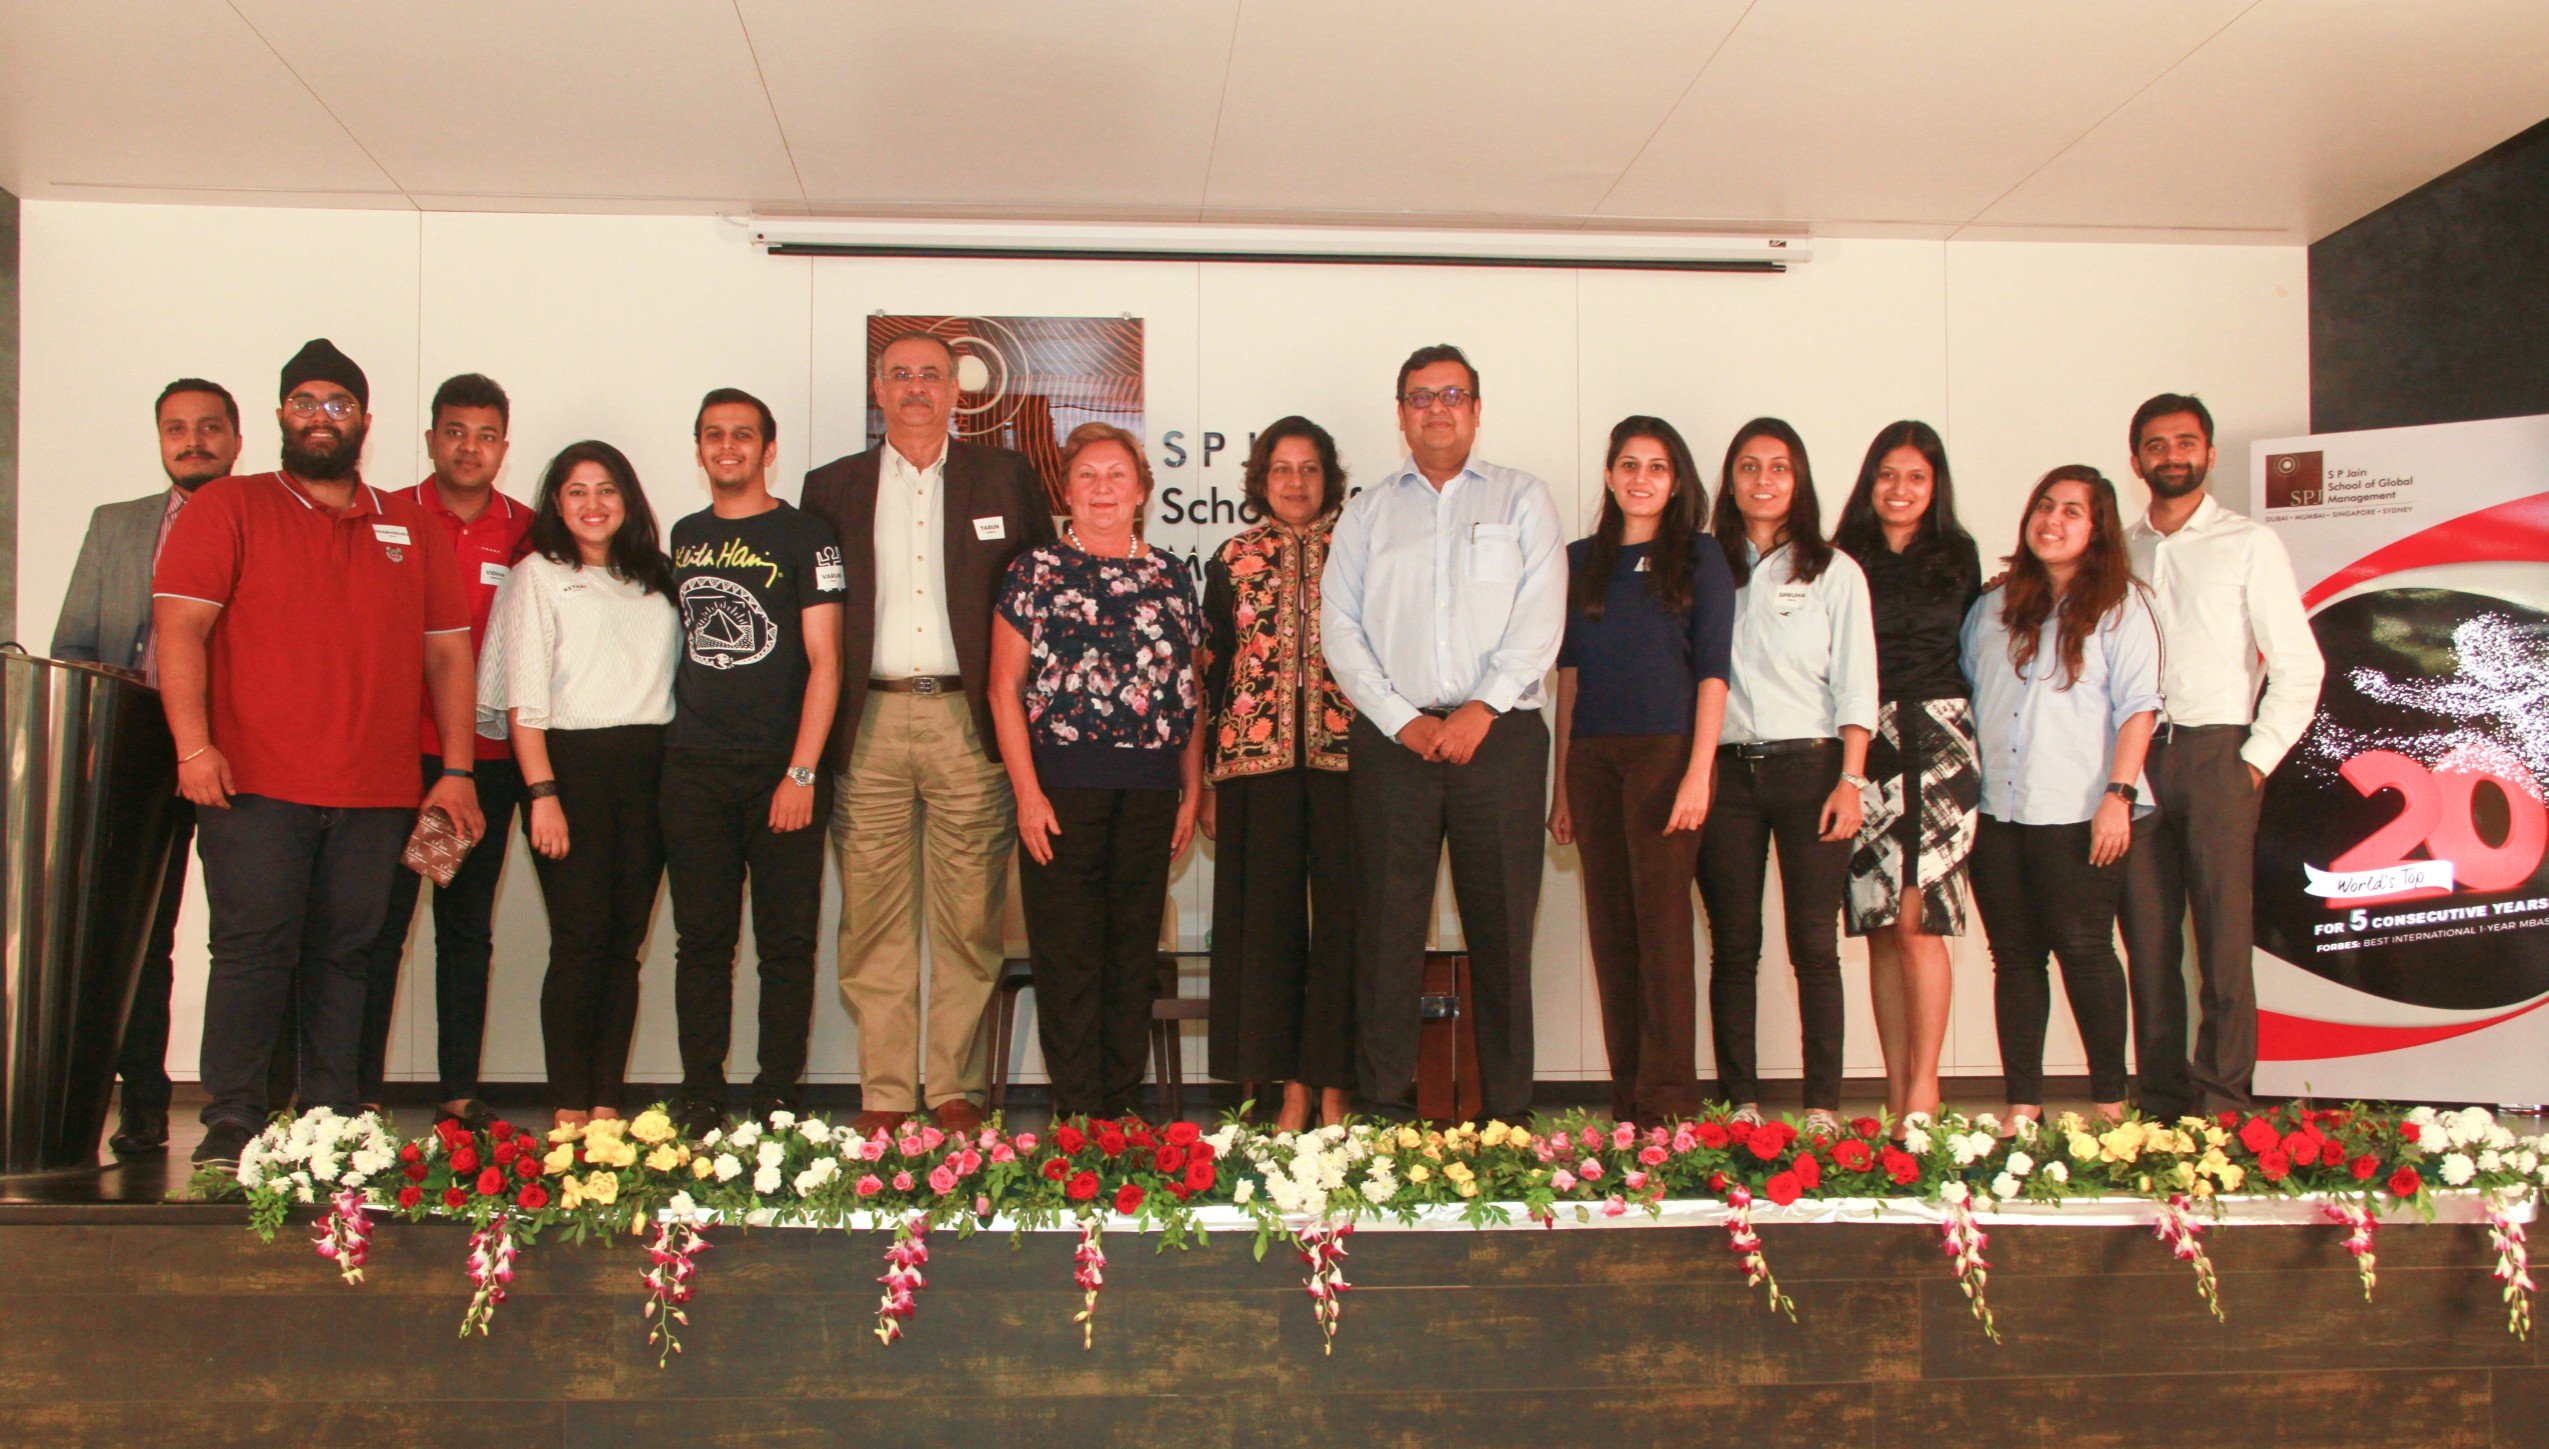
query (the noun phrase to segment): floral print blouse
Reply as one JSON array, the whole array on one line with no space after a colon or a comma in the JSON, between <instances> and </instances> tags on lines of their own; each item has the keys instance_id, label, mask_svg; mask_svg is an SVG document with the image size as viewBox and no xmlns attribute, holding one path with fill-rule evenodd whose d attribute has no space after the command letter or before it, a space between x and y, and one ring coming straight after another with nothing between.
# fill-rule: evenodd
<instances>
[{"instance_id":1,"label":"floral print blouse","mask_svg":"<svg viewBox=\"0 0 2549 1449\"><path fill-rule=\"evenodd\" d=\"M1204 600L1205 635L1201 656L1211 733L1207 745L1207 774L1214 782L1306 766L1337 772L1348 769L1348 731L1355 713L1328 668L1321 645L1320 588L1334 518L1321 518L1298 536L1272 521L1230 538L1207 566Z\"/></svg>"},{"instance_id":2,"label":"floral print blouse","mask_svg":"<svg viewBox=\"0 0 2549 1449\"><path fill-rule=\"evenodd\" d=\"M1180 788L1179 755L1196 726L1200 689L1193 657L1201 628L1188 572L1181 560L1153 546L1131 559L1092 556L1065 542L1024 551L1011 563L997 609L1029 644L1029 670L1023 698L1040 782L1048 788Z\"/></svg>"}]
</instances>

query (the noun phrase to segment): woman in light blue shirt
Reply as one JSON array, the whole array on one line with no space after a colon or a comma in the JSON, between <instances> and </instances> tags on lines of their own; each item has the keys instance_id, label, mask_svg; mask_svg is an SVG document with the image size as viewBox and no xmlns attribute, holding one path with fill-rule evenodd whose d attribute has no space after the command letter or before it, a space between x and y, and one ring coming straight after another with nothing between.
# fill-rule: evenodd
<instances>
[{"instance_id":1,"label":"woman in light blue shirt","mask_svg":"<svg viewBox=\"0 0 2549 1449\"><path fill-rule=\"evenodd\" d=\"M2149 815L2141 767L2161 703L2161 640L2147 591L2134 579L2113 485L2093 468L2072 464L2047 473L2029 497L2006 580L1975 603L1962 632L1961 656L1970 679L1983 774L1980 823L1971 865L1973 888L1995 967L1995 1014L2011 1119L2041 1117L2044 1041L2050 1001L2047 955L2060 957L2065 991L2089 1058L2094 1115L2120 1119L2126 1087L2127 987L2112 939L2137 816Z\"/></svg>"},{"instance_id":2,"label":"woman in light blue shirt","mask_svg":"<svg viewBox=\"0 0 2549 1449\"><path fill-rule=\"evenodd\" d=\"M1758 1117L1759 1073L1755 1044L1758 960L1763 942L1762 901L1770 849L1778 850L1788 953L1797 980L1808 1129L1838 1135L1845 1010L1838 955L1838 925L1853 846L1863 814L1864 760L1880 706L1876 648L1868 588L1860 566L1825 540L1804 443L1785 421L1760 417L1740 428L1729 446L1711 526L1737 584L1728 694L1716 772L1716 797L1704 828L1696 874L1713 936L1709 1004L1720 1083L1739 1116Z\"/></svg>"}]
</instances>

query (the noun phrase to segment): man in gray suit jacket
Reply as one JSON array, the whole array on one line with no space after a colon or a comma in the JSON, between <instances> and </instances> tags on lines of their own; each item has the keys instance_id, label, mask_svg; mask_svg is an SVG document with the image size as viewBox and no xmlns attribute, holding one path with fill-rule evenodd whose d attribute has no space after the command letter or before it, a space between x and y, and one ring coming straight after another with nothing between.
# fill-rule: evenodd
<instances>
[{"instance_id":1,"label":"man in gray suit jacket","mask_svg":"<svg viewBox=\"0 0 2549 1449\"><path fill-rule=\"evenodd\" d=\"M183 377L164 388L155 406L160 448L170 487L145 497L99 507L93 513L57 623L50 652L54 658L100 663L137 672L157 686L151 636L153 569L170 525L197 486L230 473L241 450L238 408L230 393L214 381ZM122 1088L121 1121L109 1144L118 1156L137 1156L166 1148L171 1085L164 1066L173 982L173 938L187 870L193 824L191 811L181 800L178 833L117 1062Z\"/></svg>"}]
</instances>

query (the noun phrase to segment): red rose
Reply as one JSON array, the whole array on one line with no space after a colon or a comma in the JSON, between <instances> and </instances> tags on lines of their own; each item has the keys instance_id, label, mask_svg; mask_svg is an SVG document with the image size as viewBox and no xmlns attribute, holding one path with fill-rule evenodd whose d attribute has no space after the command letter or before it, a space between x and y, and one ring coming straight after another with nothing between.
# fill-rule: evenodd
<instances>
[{"instance_id":1,"label":"red rose","mask_svg":"<svg viewBox=\"0 0 2549 1449\"><path fill-rule=\"evenodd\" d=\"M1119 1214L1130 1215L1139 1211L1145 1198L1144 1190L1136 1184L1127 1183L1120 1188L1114 1199L1114 1209Z\"/></svg>"},{"instance_id":2,"label":"red rose","mask_svg":"<svg viewBox=\"0 0 2549 1449\"><path fill-rule=\"evenodd\" d=\"M1862 1116L1851 1120L1851 1130L1863 1141L1874 1141L1884 1131L1881 1122L1873 1117Z\"/></svg>"},{"instance_id":3,"label":"red rose","mask_svg":"<svg viewBox=\"0 0 2549 1449\"><path fill-rule=\"evenodd\" d=\"M1723 1194L1727 1188L1728 1182L1724 1172L1712 1172L1708 1180L1708 1185L1712 1193Z\"/></svg>"},{"instance_id":4,"label":"red rose","mask_svg":"<svg viewBox=\"0 0 2549 1449\"><path fill-rule=\"evenodd\" d=\"M412 1183L399 1189L397 1197L399 1207L403 1210L414 1210L422 1199L422 1189Z\"/></svg>"},{"instance_id":5,"label":"red rose","mask_svg":"<svg viewBox=\"0 0 2549 1449\"><path fill-rule=\"evenodd\" d=\"M491 1136L496 1143L503 1144L515 1137L517 1130L509 1121L498 1119L492 1125L490 1129Z\"/></svg>"},{"instance_id":6,"label":"red rose","mask_svg":"<svg viewBox=\"0 0 2549 1449\"><path fill-rule=\"evenodd\" d=\"M1165 1174L1175 1174L1182 1171L1187 1161L1187 1155L1184 1150L1173 1144L1159 1146L1154 1155L1154 1164L1157 1170Z\"/></svg>"},{"instance_id":7,"label":"red rose","mask_svg":"<svg viewBox=\"0 0 2549 1449\"><path fill-rule=\"evenodd\" d=\"M1217 1158L1216 1148L1210 1142L1198 1138L1188 1149L1189 1162L1211 1162Z\"/></svg>"},{"instance_id":8,"label":"red rose","mask_svg":"<svg viewBox=\"0 0 2549 1449\"><path fill-rule=\"evenodd\" d=\"M513 1164L515 1175L526 1180L537 1178L541 1174L542 1166L540 1159L526 1153L517 1158Z\"/></svg>"},{"instance_id":9,"label":"red rose","mask_svg":"<svg viewBox=\"0 0 2549 1449\"><path fill-rule=\"evenodd\" d=\"M1792 1165L1791 1169L1803 1189L1812 1190L1819 1187L1821 1179L1821 1166L1819 1160L1811 1154L1800 1154Z\"/></svg>"},{"instance_id":10,"label":"red rose","mask_svg":"<svg viewBox=\"0 0 2549 1449\"><path fill-rule=\"evenodd\" d=\"M399 1158L403 1163L414 1164L422 1161L422 1152L420 1147L416 1142L410 1141L400 1147Z\"/></svg>"},{"instance_id":11,"label":"red rose","mask_svg":"<svg viewBox=\"0 0 2549 1449\"><path fill-rule=\"evenodd\" d=\"M1783 1146L1796 1141L1798 1137L1798 1131L1794 1125L1783 1120L1775 1120L1764 1123L1759 1132L1771 1135Z\"/></svg>"},{"instance_id":12,"label":"red rose","mask_svg":"<svg viewBox=\"0 0 2549 1449\"><path fill-rule=\"evenodd\" d=\"M501 1139L496 1142L490 1155L494 1163L500 1166L509 1166L519 1154L521 1148L514 1141Z\"/></svg>"},{"instance_id":13,"label":"red rose","mask_svg":"<svg viewBox=\"0 0 2549 1449\"><path fill-rule=\"evenodd\" d=\"M2375 1155L2367 1153L2357 1157L2350 1164L2351 1174L2356 1181L2368 1181L2378 1173L2379 1163Z\"/></svg>"},{"instance_id":14,"label":"red rose","mask_svg":"<svg viewBox=\"0 0 2549 1449\"><path fill-rule=\"evenodd\" d=\"M1096 1197L1099 1187L1099 1180L1093 1171L1084 1170L1070 1176L1066 1189L1067 1197L1074 1201L1086 1201Z\"/></svg>"},{"instance_id":15,"label":"red rose","mask_svg":"<svg viewBox=\"0 0 2549 1449\"><path fill-rule=\"evenodd\" d=\"M490 1166L483 1170L477 1178L476 1187L479 1194L483 1196L491 1196L500 1193L506 1185L506 1175L502 1169Z\"/></svg>"},{"instance_id":16,"label":"red rose","mask_svg":"<svg viewBox=\"0 0 2549 1449\"><path fill-rule=\"evenodd\" d=\"M1713 1122L1701 1122L1696 1129L1696 1134L1702 1146L1714 1150L1722 1150L1731 1144L1731 1135L1726 1126Z\"/></svg>"},{"instance_id":17,"label":"red rose","mask_svg":"<svg viewBox=\"0 0 2549 1449\"><path fill-rule=\"evenodd\" d=\"M2238 1130L2239 1141L2253 1153L2262 1153L2278 1145L2282 1139L2273 1124L2264 1117L2252 1117Z\"/></svg>"},{"instance_id":18,"label":"red rose","mask_svg":"<svg viewBox=\"0 0 2549 1449\"><path fill-rule=\"evenodd\" d=\"M409 1182L420 1183L429 1175L429 1169L423 1161L409 1161L402 1170Z\"/></svg>"},{"instance_id":19,"label":"red rose","mask_svg":"<svg viewBox=\"0 0 2549 1449\"><path fill-rule=\"evenodd\" d=\"M1737 1147L1748 1147L1759 1129L1755 1124L1739 1120L1726 1123L1722 1130L1727 1140Z\"/></svg>"},{"instance_id":20,"label":"red rose","mask_svg":"<svg viewBox=\"0 0 2549 1449\"><path fill-rule=\"evenodd\" d=\"M480 1166L480 1160L474 1145L463 1144L451 1153L450 1168L457 1175L464 1175L476 1172Z\"/></svg>"},{"instance_id":21,"label":"red rose","mask_svg":"<svg viewBox=\"0 0 2549 1449\"><path fill-rule=\"evenodd\" d=\"M1149 1150L1157 1145L1157 1139L1146 1125L1136 1124L1128 1131L1128 1140L1133 1147L1145 1150Z\"/></svg>"},{"instance_id":22,"label":"red rose","mask_svg":"<svg viewBox=\"0 0 2549 1449\"><path fill-rule=\"evenodd\" d=\"M1165 1131L1167 1141L1182 1146L1189 1146L1197 1142L1202 1135L1199 1127L1192 1122L1181 1120L1168 1125Z\"/></svg>"},{"instance_id":23,"label":"red rose","mask_svg":"<svg viewBox=\"0 0 2549 1449\"><path fill-rule=\"evenodd\" d=\"M435 1124L434 1131L443 1144L447 1153L454 1152L471 1141L471 1131L455 1119L443 1119Z\"/></svg>"},{"instance_id":24,"label":"red rose","mask_svg":"<svg viewBox=\"0 0 2549 1449\"><path fill-rule=\"evenodd\" d=\"M545 1185L532 1181L521 1188L515 1199L517 1206L530 1211L537 1211L545 1207L550 1199Z\"/></svg>"},{"instance_id":25,"label":"red rose","mask_svg":"<svg viewBox=\"0 0 2549 1449\"><path fill-rule=\"evenodd\" d=\"M2234 1110L2226 1109L2216 1114L2217 1124L2225 1129L2232 1129L2239 1125L2238 1113Z\"/></svg>"},{"instance_id":26,"label":"red rose","mask_svg":"<svg viewBox=\"0 0 2549 1449\"><path fill-rule=\"evenodd\" d=\"M2306 1165L2315 1160L2318 1154L2320 1138L2315 1132L2305 1130L2287 1135L2281 1145L2285 1155L2297 1163Z\"/></svg>"},{"instance_id":27,"label":"red rose","mask_svg":"<svg viewBox=\"0 0 2549 1449\"><path fill-rule=\"evenodd\" d=\"M1054 1157L1046 1160L1041 1169L1043 1176L1050 1181L1061 1182L1069 1172L1066 1160L1061 1157Z\"/></svg>"},{"instance_id":28,"label":"red rose","mask_svg":"<svg viewBox=\"0 0 2549 1449\"><path fill-rule=\"evenodd\" d=\"M1097 1144L1102 1154L1109 1158L1119 1157L1127 1147L1127 1138L1122 1131L1110 1128L1098 1134Z\"/></svg>"},{"instance_id":29,"label":"red rose","mask_svg":"<svg viewBox=\"0 0 2549 1449\"><path fill-rule=\"evenodd\" d=\"M1880 1161L1888 1177L1897 1185L1909 1185L1919 1177L1919 1159L1898 1149L1887 1147L1883 1153Z\"/></svg>"},{"instance_id":30,"label":"red rose","mask_svg":"<svg viewBox=\"0 0 2549 1449\"><path fill-rule=\"evenodd\" d=\"M1763 1161L1775 1160L1785 1149L1785 1144L1771 1131L1764 1127L1753 1132L1745 1145L1752 1155Z\"/></svg>"},{"instance_id":31,"label":"red rose","mask_svg":"<svg viewBox=\"0 0 2549 1449\"><path fill-rule=\"evenodd\" d=\"M2390 1177L2388 1185L2391 1195L2400 1198L2411 1198L2420 1192L2422 1187L2421 1175L2411 1166L2401 1165Z\"/></svg>"},{"instance_id":32,"label":"red rose","mask_svg":"<svg viewBox=\"0 0 2549 1449\"><path fill-rule=\"evenodd\" d=\"M1801 1194L1801 1185L1797 1176L1792 1172L1783 1172L1772 1174L1765 1185L1765 1193L1774 1204L1785 1206L1796 1202Z\"/></svg>"},{"instance_id":33,"label":"red rose","mask_svg":"<svg viewBox=\"0 0 2549 1449\"><path fill-rule=\"evenodd\" d=\"M1849 1171L1863 1172L1869 1169L1874 1161L1873 1152L1864 1140L1845 1140L1835 1145L1833 1155L1836 1166Z\"/></svg>"},{"instance_id":34,"label":"red rose","mask_svg":"<svg viewBox=\"0 0 2549 1449\"><path fill-rule=\"evenodd\" d=\"M469 1197L463 1188L455 1184L444 1191L442 1199L444 1208L455 1210L465 1207Z\"/></svg>"},{"instance_id":35,"label":"red rose","mask_svg":"<svg viewBox=\"0 0 2549 1449\"><path fill-rule=\"evenodd\" d=\"M1075 1126L1064 1125L1055 1129L1053 1136L1056 1146L1066 1155L1077 1154L1085 1145L1087 1140L1083 1132Z\"/></svg>"},{"instance_id":36,"label":"red rose","mask_svg":"<svg viewBox=\"0 0 2549 1449\"><path fill-rule=\"evenodd\" d=\"M2290 1157L2278 1147L2259 1153L2257 1161L2257 1169L2261 1177L2270 1182L2281 1182L2289 1175L2292 1165Z\"/></svg>"},{"instance_id":37,"label":"red rose","mask_svg":"<svg viewBox=\"0 0 2549 1449\"><path fill-rule=\"evenodd\" d=\"M1217 1182L1217 1168L1209 1159L1193 1158L1186 1165L1183 1184L1189 1192L1202 1192L1211 1190Z\"/></svg>"},{"instance_id":38,"label":"red rose","mask_svg":"<svg viewBox=\"0 0 2549 1449\"><path fill-rule=\"evenodd\" d=\"M2344 1165L2346 1161L2343 1145L2334 1139L2322 1139L2320 1161L2321 1165L2332 1168Z\"/></svg>"}]
</instances>

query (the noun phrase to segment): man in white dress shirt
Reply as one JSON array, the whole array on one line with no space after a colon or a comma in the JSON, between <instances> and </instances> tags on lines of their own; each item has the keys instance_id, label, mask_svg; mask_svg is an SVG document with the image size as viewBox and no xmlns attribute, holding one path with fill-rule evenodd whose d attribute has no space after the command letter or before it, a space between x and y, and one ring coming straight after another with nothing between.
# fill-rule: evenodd
<instances>
[{"instance_id":1,"label":"man in white dress shirt","mask_svg":"<svg viewBox=\"0 0 2549 1449\"><path fill-rule=\"evenodd\" d=\"M2256 1050L2256 1003L2252 980L2254 842L2263 783L2313 719L2324 667L2285 549L2273 531L2221 506L2205 489L2215 458L2212 418L2200 399L2164 393L2141 404L2129 430L2135 470L2151 491L2149 510L2126 529L2137 573L2155 592L2164 648L2162 717L2144 766L2158 806L2156 827L2127 856L2122 925L2129 963L2141 1110L2162 1119L2248 1107ZM2200 1017L2190 1061L2181 938L2192 905L2200 990Z\"/></svg>"},{"instance_id":2,"label":"man in white dress shirt","mask_svg":"<svg viewBox=\"0 0 2549 1449\"><path fill-rule=\"evenodd\" d=\"M1417 350L1400 369L1397 409L1409 459L1347 503L1336 526L1322 584L1322 635L1330 669L1357 710L1350 747L1357 876L1358 1079L1363 1098L1385 1115L1405 1116L1413 1106L1424 946L1438 864L1447 841L1472 982L1484 1113L1517 1122L1529 1113L1534 1073L1530 949L1542 870L1548 731L1540 711L1563 632L1567 571L1560 519L1546 483L1529 474L1473 458L1480 408L1476 370L1447 343Z\"/></svg>"}]
</instances>

